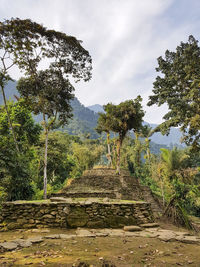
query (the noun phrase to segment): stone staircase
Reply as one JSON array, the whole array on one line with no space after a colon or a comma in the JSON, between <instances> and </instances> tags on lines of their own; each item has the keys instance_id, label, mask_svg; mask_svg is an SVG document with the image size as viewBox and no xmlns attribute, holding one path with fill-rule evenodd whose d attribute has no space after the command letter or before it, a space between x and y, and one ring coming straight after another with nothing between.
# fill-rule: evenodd
<instances>
[{"instance_id":1,"label":"stone staircase","mask_svg":"<svg viewBox=\"0 0 200 267\"><path fill-rule=\"evenodd\" d=\"M111 168L99 168L85 171L81 177L73 179L70 185L62 189L62 191L58 193L50 195L53 197L76 198L105 198L112 199L131 200L138 201L143 200L151 204L151 208L156 218L162 213L162 208L152 193L149 187L140 185L137 179L131 176L128 171L122 170L120 175L116 175L116 170Z\"/></svg>"},{"instance_id":2,"label":"stone staircase","mask_svg":"<svg viewBox=\"0 0 200 267\"><path fill-rule=\"evenodd\" d=\"M141 186L140 184L140 187L142 191L143 197L145 201L151 204L151 208L153 212L155 217L157 217L163 213L163 208L158 199L156 199L156 198L151 191L151 189L147 186Z\"/></svg>"}]
</instances>

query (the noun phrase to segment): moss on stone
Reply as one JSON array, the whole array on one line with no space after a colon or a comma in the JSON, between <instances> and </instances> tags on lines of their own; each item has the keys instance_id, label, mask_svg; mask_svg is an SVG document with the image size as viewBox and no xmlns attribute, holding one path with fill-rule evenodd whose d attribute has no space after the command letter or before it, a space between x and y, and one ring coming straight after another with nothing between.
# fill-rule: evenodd
<instances>
[{"instance_id":1,"label":"moss on stone","mask_svg":"<svg viewBox=\"0 0 200 267\"><path fill-rule=\"evenodd\" d=\"M94 221L90 221L87 223L87 227L90 228L105 228L105 223L101 220L98 220Z\"/></svg>"},{"instance_id":2,"label":"moss on stone","mask_svg":"<svg viewBox=\"0 0 200 267\"><path fill-rule=\"evenodd\" d=\"M18 223L10 222L12 223L7 224L7 229L10 230L16 229L20 228L21 225Z\"/></svg>"},{"instance_id":3,"label":"moss on stone","mask_svg":"<svg viewBox=\"0 0 200 267\"><path fill-rule=\"evenodd\" d=\"M137 225L137 220L132 217L128 218L121 216L114 215L116 216L111 215L106 218L105 219L105 227L109 227L114 228L122 227L126 225Z\"/></svg>"},{"instance_id":4,"label":"moss on stone","mask_svg":"<svg viewBox=\"0 0 200 267\"><path fill-rule=\"evenodd\" d=\"M89 219L89 215L85 212L85 208L81 207L73 207L68 215L66 220L67 224L70 228L83 227L86 225Z\"/></svg>"}]
</instances>

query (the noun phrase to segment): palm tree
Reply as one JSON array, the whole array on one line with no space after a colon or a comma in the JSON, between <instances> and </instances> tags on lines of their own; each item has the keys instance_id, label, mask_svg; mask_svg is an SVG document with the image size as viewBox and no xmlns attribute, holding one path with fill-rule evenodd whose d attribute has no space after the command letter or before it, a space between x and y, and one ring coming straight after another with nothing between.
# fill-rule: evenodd
<instances>
[{"instance_id":1,"label":"palm tree","mask_svg":"<svg viewBox=\"0 0 200 267\"><path fill-rule=\"evenodd\" d=\"M185 160L188 156L185 154L183 150L178 150L176 147L171 150L166 149L162 148L161 150L161 154L162 160L164 164L165 173L172 187L173 192L170 200L164 212L163 216L171 218L173 222L177 225L180 225L185 226L190 229L193 229L193 226L187 215L187 214L183 206L183 200L185 199L187 192L188 194L188 190L186 187L182 188L181 189L180 184L184 179L183 173L185 168Z\"/></svg>"}]
</instances>

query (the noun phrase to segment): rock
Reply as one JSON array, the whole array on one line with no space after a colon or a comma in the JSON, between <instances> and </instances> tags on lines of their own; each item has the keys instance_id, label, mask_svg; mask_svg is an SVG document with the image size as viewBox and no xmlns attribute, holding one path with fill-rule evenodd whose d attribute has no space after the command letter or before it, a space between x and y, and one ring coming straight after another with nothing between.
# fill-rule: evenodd
<instances>
[{"instance_id":1,"label":"rock","mask_svg":"<svg viewBox=\"0 0 200 267\"><path fill-rule=\"evenodd\" d=\"M151 232L145 231L141 231L137 232L125 232L125 236L133 236L140 237L153 238L158 237L158 233Z\"/></svg>"},{"instance_id":2,"label":"rock","mask_svg":"<svg viewBox=\"0 0 200 267\"><path fill-rule=\"evenodd\" d=\"M27 219L23 218L19 218L18 220L17 218L17 223L22 224L22 225L27 223L29 221Z\"/></svg>"},{"instance_id":3,"label":"rock","mask_svg":"<svg viewBox=\"0 0 200 267\"><path fill-rule=\"evenodd\" d=\"M12 222L8 224L7 225L8 230L12 230L15 229L20 228L20 225L21 224Z\"/></svg>"},{"instance_id":4,"label":"rock","mask_svg":"<svg viewBox=\"0 0 200 267\"><path fill-rule=\"evenodd\" d=\"M76 232L77 236L82 237L96 237L95 233L90 232L89 230L83 229L80 229L76 230Z\"/></svg>"},{"instance_id":5,"label":"rock","mask_svg":"<svg viewBox=\"0 0 200 267\"><path fill-rule=\"evenodd\" d=\"M92 201L88 199L88 200L85 201L84 204L88 204L89 205L93 203L93 201Z\"/></svg>"},{"instance_id":6,"label":"rock","mask_svg":"<svg viewBox=\"0 0 200 267\"><path fill-rule=\"evenodd\" d=\"M28 228L34 228L35 226L35 224L24 224L23 227L24 228L30 229Z\"/></svg>"},{"instance_id":7,"label":"rock","mask_svg":"<svg viewBox=\"0 0 200 267\"><path fill-rule=\"evenodd\" d=\"M123 230L119 229L111 229L109 233L109 236L124 236L125 234L125 232Z\"/></svg>"},{"instance_id":8,"label":"rock","mask_svg":"<svg viewBox=\"0 0 200 267\"><path fill-rule=\"evenodd\" d=\"M17 244L21 247L24 248L26 247L30 247L32 244L33 243L29 240L21 239L17 239L13 241L13 242Z\"/></svg>"},{"instance_id":9,"label":"rock","mask_svg":"<svg viewBox=\"0 0 200 267\"><path fill-rule=\"evenodd\" d=\"M60 234L60 238L63 239L71 239L76 237L76 235L73 235L69 234L71 235L64 234Z\"/></svg>"},{"instance_id":10,"label":"rock","mask_svg":"<svg viewBox=\"0 0 200 267\"><path fill-rule=\"evenodd\" d=\"M104 222L103 220L97 220L95 221L90 221L87 223L87 227L90 228L104 228L105 227Z\"/></svg>"},{"instance_id":11,"label":"rock","mask_svg":"<svg viewBox=\"0 0 200 267\"><path fill-rule=\"evenodd\" d=\"M31 232L34 233L38 233L42 230L38 229L32 229Z\"/></svg>"},{"instance_id":12,"label":"rock","mask_svg":"<svg viewBox=\"0 0 200 267\"><path fill-rule=\"evenodd\" d=\"M173 231L167 230L161 230L157 232L158 236L158 240L159 238L160 240L168 242L169 241L175 241L176 239L176 235Z\"/></svg>"},{"instance_id":13,"label":"rock","mask_svg":"<svg viewBox=\"0 0 200 267\"><path fill-rule=\"evenodd\" d=\"M141 227L133 225L134 226L124 226L124 231L131 231L129 232L141 231L142 230Z\"/></svg>"},{"instance_id":14,"label":"rock","mask_svg":"<svg viewBox=\"0 0 200 267\"><path fill-rule=\"evenodd\" d=\"M105 226L109 228L117 228L122 227L128 225L136 225L136 219L135 219L132 217L127 218L123 216L114 215L110 215L106 217L104 221L105 221Z\"/></svg>"},{"instance_id":15,"label":"rock","mask_svg":"<svg viewBox=\"0 0 200 267\"><path fill-rule=\"evenodd\" d=\"M69 227L75 228L80 227L84 227L87 223L89 219L89 215L86 213L84 207L74 207L68 215L66 220Z\"/></svg>"},{"instance_id":16,"label":"rock","mask_svg":"<svg viewBox=\"0 0 200 267\"><path fill-rule=\"evenodd\" d=\"M29 241L34 244L36 243L40 243L43 242L43 237L39 236L35 237L29 238L26 240Z\"/></svg>"},{"instance_id":17,"label":"rock","mask_svg":"<svg viewBox=\"0 0 200 267\"><path fill-rule=\"evenodd\" d=\"M17 248L18 246L18 244L14 242L2 242L4 243L0 243L0 251L3 252L7 251L11 251Z\"/></svg>"},{"instance_id":18,"label":"rock","mask_svg":"<svg viewBox=\"0 0 200 267\"><path fill-rule=\"evenodd\" d=\"M184 236L184 237L181 241L181 242L189 244L200 244L200 239L197 238L199 237L193 236Z\"/></svg>"},{"instance_id":19,"label":"rock","mask_svg":"<svg viewBox=\"0 0 200 267\"><path fill-rule=\"evenodd\" d=\"M145 224L140 224L141 227L146 228L150 228L159 227L159 224L157 223L149 223Z\"/></svg>"},{"instance_id":20,"label":"rock","mask_svg":"<svg viewBox=\"0 0 200 267\"><path fill-rule=\"evenodd\" d=\"M47 229L44 229L39 231L42 233L49 233L51 231Z\"/></svg>"},{"instance_id":21,"label":"rock","mask_svg":"<svg viewBox=\"0 0 200 267\"><path fill-rule=\"evenodd\" d=\"M50 219L54 218L54 216L49 214L47 214L42 217L44 218Z\"/></svg>"},{"instance_id":22,"label":"rock","mask_svg":"<svg viewBox=\"0 0 200 267\"><path fill-rule=\"evenodd\" d=\"M72 198L57 197L51 197L50 200L52 202L62 202L69 203L73 202Z\"/></svg>"},{"instance_id":23,"label":"rock","mask_svg":"<svg viewBox=\"0 0 200 267\"><path fill-rule=\"evenodd\" d=\"M70 210L70 206L69 208L68 206L64 208L63 211L64 213L68 215L69 214L71 209Z\"/></svg>"},{"instance_id":24,"label":"rock","mask_svg":"<svg viewBox=\"0 0 200 267\"><path fill-rule=\"evenodd\" d=\"M139 236L144 237L151 238L155 238L159 236L160 235L156 232L142 231L143 232L139 232Z\"/></svg>"},{"instance_id":25,"label":"rock","mask_svg":"<svg viewBox=\"0 0 200 267\"><path fill-rule=\"evenodd\" d=\"M59 239L60 237L60 235L58 234L54 234L46 236L43 238L50 239Z\"/></svg>"},{"instance_id":26,"label":"rock","mask_svg":"<svg viewBox=\"0 0 200 267\"><path fill-rule=\"evenodd\" d=\"M98 232L94 234L97 236L95 237L104 237L108 236L108 233L102 233Z\"/></svg>"},{"instance_id":27,"label":"rock","mask_svg":"<svg viewBox=\"0 0 200 267\"><path fill-rule=\"evenodd\" d=\"M189 232L185 232L178 231L174 232L176 235L186 236L190 236L191 234Z\"/></svg>"},{"instance_id":28,"label":"rock","mask_svg":"<svg viewBox=\"0 0 200 267\"><path fill-rule=\"evenodd\" d=\"M124 235L126 236L124 237L134 237L132 236L136 237L139 237L141 232L131 232L125 231Z\"/></svg>"}]
</instances>

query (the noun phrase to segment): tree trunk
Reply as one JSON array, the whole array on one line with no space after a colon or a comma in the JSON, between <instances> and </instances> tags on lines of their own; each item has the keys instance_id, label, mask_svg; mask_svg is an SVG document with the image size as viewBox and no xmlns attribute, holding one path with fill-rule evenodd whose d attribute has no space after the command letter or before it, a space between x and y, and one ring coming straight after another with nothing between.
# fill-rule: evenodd
<instances>
[{"instance_id":1,"label":"tree trunk","mask_svg":"<svg viewBox=\"0 0 200 267\"><path fill-rule=\"evenodd\" d=\"M150 140L147 138L145 139L146 143L146 153L148 161L150 161L150 148L149 144Z\"/></svg>"},{"instance_id":2,"label":"tree trunk","mask_svg":"<svg viewBox=\"0 0 200 267\"><path fill-rule=\"evenodd\" d=\"M110 142L110 133L107 133L107 140L108 154L108 166L112 166L112 159L111 155Z\"/></svg>"},{"instance_id":3,"label":"tree trunk","mask_svg":"<svg viewBox=\"0 0 200 267\"><path fill-rule=\"evenodd\" d=\"M117 174L121 175L120 174L120 159L121 145L122 143L120 137L119 138L117 141Z\"/></svg>"},{"instance_id":4,"label":"tree trunk","mask_svg":"<svg viewBox=\"0 0 200 267\"><path fill-rule=\"evenodd\" d=\"M163 202L163 206L165 206L165 202L164 189L164 183L162 179L161 182L161 191Z\"/></svg>"},{"instance_id":5,"label":"tree trunk","mask_svg":"<svg viewBox=\"0 0 200 267\"><path fill-rule=\"evenodd\" d=\"M139 135L136 131L135 133L135 148L136 146L135 151L135 163L137 167L140 167L141 165L141 146L139 138Z\"/></svg>"},{"instance_id":6,"label":"tree trunk","mask_svg":"<svg viewBox=\"0 0 200 267\"><path fill-rule=\"evenodd\" d=\"M44 199L48 198L47 197L47 162L48 146L48 129L45 124L45 147L44 162Z\"/></svg>"},{"instance_id":7,"label":"tree trunk","mask_svg":"<svg viewBox=\"0 0 200 267\"><path fill-rule=\"evenodd\" d=\"M12 123L8 109L7 103L4 90L3 86L1 84L1 87L3 98L4 103L6 111L8 117L8 121L10 126L14 141L17 152L20 152L16 137L14 129Z\"/></svg>"}]
</instances>

